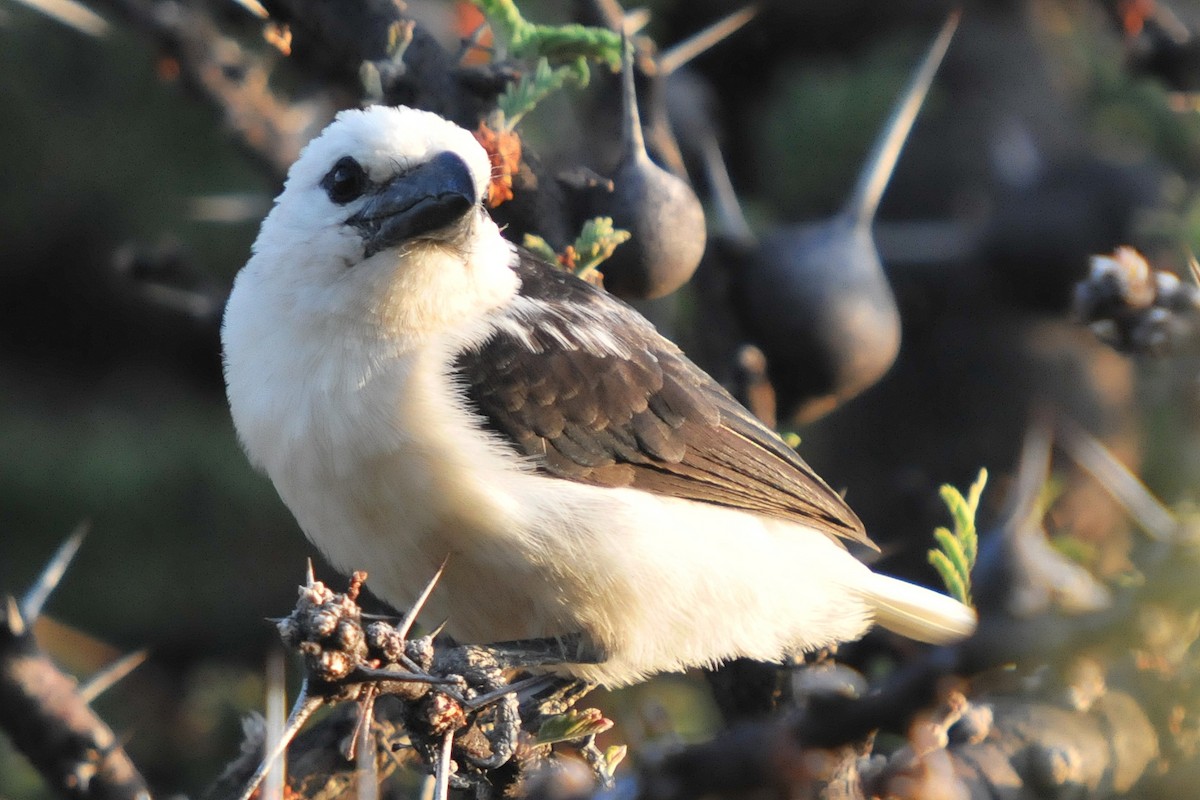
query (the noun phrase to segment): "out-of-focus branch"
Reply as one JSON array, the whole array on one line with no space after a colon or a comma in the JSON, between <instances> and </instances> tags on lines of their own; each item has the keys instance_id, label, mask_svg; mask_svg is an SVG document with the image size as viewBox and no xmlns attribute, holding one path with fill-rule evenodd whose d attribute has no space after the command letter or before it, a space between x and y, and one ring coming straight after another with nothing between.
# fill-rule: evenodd
<instances>
[{"instance_id":1,"label":"out-of-focus branch","mask_svg":"<svg viewBox=\"0 0 1200 800\"><path fill-rule=\"evenodd\" d=\"M144 781L110 729L92 710L78 693L75 680L62 672L37 647L27 625L10 601L8 618L0 627L0 727L50 784L68 797L91 800L151 797Z\"/></svg>"},{"instance_id":2,"label":"out-of-focus branch","mask_svg":"<svg viewBox=\"0 0 1200 800\"><path fill-rule=\"evenodd\" d=\"M282 176L308 140L331 119L339 104L329 91L315 92L301 102L287 100L278 96L269 85L270 66L262 57L246 51L234 38L223 33L203 7L170 0L96 0L94 5L111 12L155 42L169 59L163 64L168 76L177 69L178 77L220 111L241 144L276 176Z\"/></svg>"},{"instance_id":3,"label":"out-of-focus branch","mask_svg":"<svg viewBox=\"0 0 1200 800\"><path fill-rule=\"evenodd\" d=\"M685 800L709 794L730 794L787 785L789 797L802 788L804 795L829 800L861 796L854 762L878 729L905 733L921 711L932 708L954 683L955 652L945 649L928 652L922 659L897 673L885 686L862 697L837 691L812 693L796 713L777 715L759 723L737 726L706 743L690 747L669 756L643 774L643 796L663 800ZM854 771L853 780L847 778L847 769Z\"/></svg>"},{"instance_id":4,"label":"out-of-focus branch","mask_svg":"<svg viewBox=\"0 0 1200 800\"><path fill-rule=\"evenodd\" d=\"M150 794L145 782L108 725L91 708L72 677L62 672L40 649L32 632L35 617L76 549L81 533L74 535L63 546L21 604L8 596L4 616L0 623L0 727L56 791L76 800L149 800Z\"/></svg>"}]
</instances>

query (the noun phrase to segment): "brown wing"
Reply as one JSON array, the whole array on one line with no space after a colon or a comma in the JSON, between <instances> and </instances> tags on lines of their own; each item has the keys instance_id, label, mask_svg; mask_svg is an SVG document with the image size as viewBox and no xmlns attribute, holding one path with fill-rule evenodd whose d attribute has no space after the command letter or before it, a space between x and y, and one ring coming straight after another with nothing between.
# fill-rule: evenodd
<instances>
[{"instance_id":1,"label":"brown wing","mask_svg":"<svg viewBox=\"0 0 1200 800\"><path fill-rule=\"evenodd\" d=\"M794 451L755 418L630 307L607 294L522 252L517 268L523 284L517 302L497 314L495 332L480 347L459 354L454 365L455 376L490 429L507 439L546 475L600 486L626 487L749 511L799 522L840 537L871 545L858 518Z\"/></svg>"}]
</instances>

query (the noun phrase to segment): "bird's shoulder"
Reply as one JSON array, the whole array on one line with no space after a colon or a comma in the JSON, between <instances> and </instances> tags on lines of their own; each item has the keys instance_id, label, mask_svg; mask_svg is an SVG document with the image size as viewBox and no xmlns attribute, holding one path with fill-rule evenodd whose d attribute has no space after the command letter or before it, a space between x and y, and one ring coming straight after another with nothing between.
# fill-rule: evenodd
<instances>
[{"instance_id":1,"label":"bird's shoulder","mask_svg":"<svg viewBox=\"0 0 1200 800\"><path fill-rule=\"evenodd\" d=\"M452 371L469 403L492 433L507 441L545 475L599 486L624 487L723 506L798 522L836 536L870 544L859 519L798 455L629 305L520 249L513 267L522 284L512 302L490 313L488 335L455 355Z\"/></svg>"}]
</instances>

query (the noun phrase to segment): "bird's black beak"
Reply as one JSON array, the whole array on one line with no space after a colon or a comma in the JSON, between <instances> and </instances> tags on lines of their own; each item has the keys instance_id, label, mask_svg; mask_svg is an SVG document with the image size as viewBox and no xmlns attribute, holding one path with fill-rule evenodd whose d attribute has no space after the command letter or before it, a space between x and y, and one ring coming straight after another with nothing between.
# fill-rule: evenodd
<instances>
[{"instance_id":1,"label":"bird's black beak","mask_svg":"<svg viewBox=\"0 0 1200 800\"><path fill-rule=\"evenodd\" d=\"M457 154L444 152L384 185L369 197L361 210L346 221L362 232L366 257L420 236L442 229L463 217L476 203L477 195L469 168Z\"/></svg>"}]
</instances>

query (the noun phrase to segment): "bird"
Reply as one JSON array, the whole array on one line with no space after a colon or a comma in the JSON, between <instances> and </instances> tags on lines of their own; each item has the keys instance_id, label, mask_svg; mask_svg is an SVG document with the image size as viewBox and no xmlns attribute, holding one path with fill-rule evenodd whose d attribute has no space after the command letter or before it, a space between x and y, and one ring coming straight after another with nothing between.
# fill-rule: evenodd
<instances>
[{"instance_id":1,"label":"bird","mask_svg":"<svg viewBox=\"0 0 1200 800\"><path fill-rule=\"evenodd\" d=\"M471 132L430 112L401 106L343 110L295 161L232 288L222 323L223 364L233 424L250 461L267 474L306 536L337 570L367 570L371 591L398 610L408 608L440 565L445 572L421 613L444 620L446 633L459 643L578 641L552 673L610 687L741 657L770 661L861 637L873 623L921 641L943 644L969 635L977 620L971 608L932 590L872 572L846 545L870 545L862 524L843 500L776 433L761 423L629 305L507 241L482 205L492 166Z\"/></svg>"}]
</instances>

